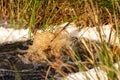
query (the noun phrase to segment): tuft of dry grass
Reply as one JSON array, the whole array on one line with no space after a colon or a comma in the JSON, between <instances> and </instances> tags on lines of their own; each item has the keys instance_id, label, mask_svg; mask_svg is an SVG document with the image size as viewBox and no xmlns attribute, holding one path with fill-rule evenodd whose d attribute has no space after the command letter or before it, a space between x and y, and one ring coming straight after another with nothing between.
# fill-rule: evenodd
<instances>
[{"instance_id":1,"label":"tuft of dry grass","mask_svg":"<svg viewBox=\"0 0 120 80\"><path fill-rule=\"evenodd\" d=\"M65 31L60 32L62 28L59 29L52 33L50 32L45 32L39 33L39 32L34 35L33 45L29 47L28 52L28 53L23 56L26 58L31 62L40 62L41 60L45 60L52 57L53 56L59 58L62 54L60 52L63 46L64 47L70 45L70 37L68 33L64 30Z\"/></svg>"}]
</instances>

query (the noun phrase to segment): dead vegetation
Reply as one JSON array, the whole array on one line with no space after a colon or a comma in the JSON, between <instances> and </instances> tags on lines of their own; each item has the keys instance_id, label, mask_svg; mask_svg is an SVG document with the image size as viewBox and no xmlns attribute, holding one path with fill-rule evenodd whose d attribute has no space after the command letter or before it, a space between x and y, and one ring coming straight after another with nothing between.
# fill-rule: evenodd
<instances>
[{"instance_id":1,"label":"dead vegetation","mask_svg":"<svg viewBox=\"0 0 120 80\"><path fill-rule=\"evenodd\" d=\"M9 20L10 19L12 24L16 20L17 20L19 25L24 22L27 22L27 25L31 31L37 29L41 29L45 30L48 26L49 25L54 25L69 21L72 21L79 25L83 27L101 25L111 23L115 23L115 27L118 28L120 23L119 24L120 19L119 15L120 11L120 7L119 6L120 2L116 0L117 1L112 1L106 0L108 1L103 1L95 0L97 1L91 0L77 0L73 2L72 0L58 1L60 0L45 0L41 1L37 0L25 0L17 0L19 1L11 0L13 1L7 0L1 0L0 3L0 8L1 16L0 14L1 19ZM102 66L107 65L110 69L111 67L112 66L108 64L114 62L113 56L114 57L113 53L117 56L116 54L119 53L120 49L116 47L116 44L110 45L103 42L99 43L94 42L86 40L81 41L77 40L72 40L71 42L71 39L69 35L66 31L63 31L59 33L59 30L56 31L51 33L52 32L48 32L36 33L34 37L33 45L29 47L28 53L23 56L22 57L24 62L26 61L34 63L39 63L44 60L49 61L50 61L54 62L49 65L51 66L57 70L62 72L60 64L61 66L63 63L60 57L65 54L63 53L65 52L69 53L70 56L75 55L71 58L74 59L77 55L77 58L81 58L84 62L79 63L80 59L78 59L72 62L80 64L84 65L83 70L87 66L83 64L86 63L92 63L95 67L97 62L96 62L94 58L95 53L99 54L97 56L101 58L101 62ZM73 53L72 50L69 47L75 48L74 49ZM118 59L116 58L116 61L120 60ZM119 29L117 31L119 34ZM71 52L73 54L71 55L70 54ZM71 43L73 43L72 45L71 47ZM64 49L65 51L62 50ZM75 52L76 54L74 55Z\"/></svg>"},{"instance_id":2,"label":"dead vegetation","mask_svg":"<svg viewBox=\"0 0 120 80\"><path fill-rule=\"evenodd\" d=\"M34 38L33 45L29 47L28 53L23 56L26 58L31 62L41 62L39 61L44 60L52 57L53 56L58 58L62 55L61 51L62 47L66 47L70 45L70 37L69 35L65 30L60 32L61 29L59 29L53 33L49 32L45 32L39 33L39 32L35 34Z\"/></svg>"},{"instance_id":3,"label":"dead vegetation","mask_svg":"<svg viewBox=\"0 0 120 80\"><path fill-rule=\"evenodd\" d=\"M109 43L102 42L98 42L93 40L93 41L88 39L82 38L79 39L75 37L74 38L70 36L70 34L64 29L63 31L63 28L59 28L54 32L50 32L46 31L44 32L37 32L34 36L33 45L29 46L28 53L23 56L25 60L26 58L27 60L28 61L34 63L42 63L40 62L44 60L48 61L52 59L53 60L59 59L65 55L64 53L66 53L66 54L74 59L75 56L79 57L79 59L88 63L90 63L95 64L93 63L97 61L95 60L99 60L99 56L100 54L96 51L101 51L104 47L105 44L109 50L107 51L109 51L113 54L115 54L112 56L115 56L119 54L120 54L120 50L118 46L117 45L113 45L108 42ZM73 49L73 53L72 51ZM54 60L53 62L55 62Z\"/></svg>"},{"instance_id":4,"label":"dead vegetation","mask_svg":"<svg viewBox=\"0 0 120 80\"><path fill-rule=\"evenodd\" d=\"M27 22L28 27L31 24L35 25L33 27L32 25L33 29L38 28L36 29L41 28L39 29L46 27L46 23L48 25L53 25L60 24L64 22L71 21L75 21L76 24L86 27L87 26L91 26L96 25L95 23L95 19L98 19L98 22L102 24L110 23L111 21L109 14L110 12L111 16L111 19L112 17L114 21L114 17L115 17L113 13L116 9L115 14L118 15L117 17L118 21L117 22L119 23L119 7L120 1L117 0L115 5L116 5L115 10L114 8L112 5L112 1L106 0L108 1L103 1L95 0L97 1L91 0L75 0L74 2L71 0L60 1L58 0L49 0L43 1L45 0L39 1L25 0L27 1L21 0L17 1L13 0L12 1L8 0L1 0L0 3L0 10L1 14L0 15L0 19L9 20L11 20L11 23L14 23L15 20L17 20L19 25L24 22ZM32 12L34 12L33 19L32 16ZM32 23L31 21L32 18ZM117 7L118 5L118 9ZM96 16L98 17L95 17Z\"/></svg>"}]
</instances>

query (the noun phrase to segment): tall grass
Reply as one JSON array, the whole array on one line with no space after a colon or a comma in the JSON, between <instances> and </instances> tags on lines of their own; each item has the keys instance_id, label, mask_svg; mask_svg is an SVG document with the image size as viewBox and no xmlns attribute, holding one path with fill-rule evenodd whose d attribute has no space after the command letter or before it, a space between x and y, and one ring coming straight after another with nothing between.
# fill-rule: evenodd
<instances>
[{"instance_id":1,"label":"tall grass","mask_svg":"<svg viewBox=\"0 0 120 80\"><path fill-rule=\"evenodd\" d=\"M68 0L25 0L1 0L0 3L0 19L9 20L10 20L12 26L16 28L16 24L18 24L18 28L23 28L24 23L28 23L26 24L29 29L29 32L30 34L34 32L38 29L42 29L44 32L48 26L53 25L61 24L62 23L71 21L75 23L80 26L84 27L91 26L97 26L100 38L101 39L100 46L98 46L95 42L93 45L96 52L99 56L100 61L98 62L97 62L93 59L89 59L87 60L95 66L99 66L105 71L106 71L110 80L117 80L117 76L119 75L119 70L115 69L114 65L114 60L117 62L119 62L119 52L116 53L116 50L110 48L110 45L109 45L102 40L100 31L99 30L101 25L110 23L110 24L114 23L115 24L115 28L117 32L117 34L115 35L119 36L120 16L120 1L118 0L102 0L104 1L96 0L74 0L76 1ZM73 59L80 69L84 70L87 69L85 65L81 62L79 57L77 56L75 52L74 53L73 51L74 55ZM85 45L85 49L87 49L89 53L90 53L92 57L94 53L90 50L90 48L86 42L85 41L84 47ZM117 44L113 44L114 48L116 45Z\"/></svg>"}]
</instances>

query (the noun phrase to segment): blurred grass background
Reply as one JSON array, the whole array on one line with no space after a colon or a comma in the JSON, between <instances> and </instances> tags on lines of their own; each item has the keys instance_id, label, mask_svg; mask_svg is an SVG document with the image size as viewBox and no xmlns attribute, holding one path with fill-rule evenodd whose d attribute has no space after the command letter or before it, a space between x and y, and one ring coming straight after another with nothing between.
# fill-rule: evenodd
<instances>
[{"instance_id":1,"label":"blurred grass background","mask_svg":"<svg viewBox=\"0 0 120 80\"><path fill-rule=\"evenodd\" d=\"M39 29L45 30L48 26L49 25L54 26L52 25L57 25L62 23L71 21L75 23L80 26L84 27L93 26L107 24L115 24L117 31L119 34L120 16L120 0L73 0L75 1L71 0L1 0L0 3L0 20L10 20L11 25L16 25L16 21L18 25L18 28L23 28L25 22L30 31L30 33L35 31ZM110 46L108 45L105 43L106 44L101 44L101 48L100 46L99 50L96 44L94 44L96 49L97 49L98 54L100 54L100 62L99 66L100 66L108 73L109 79L110 80L117 80L116 76L119 75L119 71L117 71L114 67L113 62L114 64L114 58L115 56L111 54L116 53L108 47ZM118 55L116 58L117 61L119 61ZM82 64L81 62L80 64Z\"/></svg>"},{"instance_id":2,"label":"blurred grass background","mask_svg":"<svg viewBox=\"0 0 120 80\"><path fill-rule=\"evenodd\" d=\"M119 21L120 23L119 19L120 14L120 1L118 0L81 0L73 0L75 1L69 0L1 0L0 3L0 10L1 14L0 15L0 19L9 20L10 20L11 23L15 23L15 21L17 21L19 25L19 27L22 27L23 23L23 22L27 22L27 25L32 28L35 29L39 28L40 29L47 29L45 28L49 25L54 25L69 21L73 21L74 22L78 25L85 26L91 26L96 25L95 21L100 24L105 24L110 23L115 21L115 17L116 18L118 23ZM118 16L116 17L114 16Z\"/></svg>"}]
</instances>

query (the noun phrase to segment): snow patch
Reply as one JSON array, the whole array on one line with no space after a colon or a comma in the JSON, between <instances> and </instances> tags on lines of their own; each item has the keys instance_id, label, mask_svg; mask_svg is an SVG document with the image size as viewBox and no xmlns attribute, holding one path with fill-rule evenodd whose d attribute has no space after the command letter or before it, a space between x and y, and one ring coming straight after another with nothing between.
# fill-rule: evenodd
<instances>
[{"instance_id":1,"label":"snow patch","mask_svg":"<svg viewBox=\"0 0 120 80\"><path fill-rule=\"evenodd\" d=\"M30 30L26 29L22 29L16 30L12 28L6 28L0 27L0 43L9 42L21 41L28 40L29 39L28 35L28 31Z\"/></svg>"},{"instance_id":2,"label":"snow patch","mask_svg":"<svg viewBox=\"0 0 120 80\"><path fill-rule=\"evenodd\" d=\"M101 40L100 36L101 36L103 41L107 42L111 41L109 42L112 44L116 43L118 46L119 43L119 39L116 35L116 31L113 29L111 24L100 26L99 25L100 35L98 30L97 27L87 27L83 28L80 30L79 31L79 27L78 27L73 23L71 23L66 27L66 31L73 37L84 38L86 38L90 40L94 40L100 42ZM63 27L69 23L65 23L61 25L58 26ZM109 38L109 36L110 37L110 41ZM112 33L111 31L112 29ZM110 36L111 35L111 38Z\"/></svg>"},{"instance_id":3,"label":"snow patch","mask_svg":"<svg viewBox=\"0 0 120 80\"><path fill-rule=\"evenodd\" d=\"M62 80L108 80L108 77L106 72L101 69L99 68L101 67L96 67L94 68L89 70L85 72L77 72L79 73L70 74L65 78ZM118 67L120 64L120 62L116 63L114 65L117 71L119 68ZM120 80L120 74L118 77L118 80Z\"/></svg>"},{"instance_id":4,"label":"snow patch","mask_svg":"<svg viewBox=\"0 0 120 80\"><path fill-rule=\"evenodd\" d=\"M105 72L98 67L96 68L95 68L85 72L80 72L73 74L68 75L66 79L67 80L108 80L107 75Z\"/></svg>"}]
</instances>

